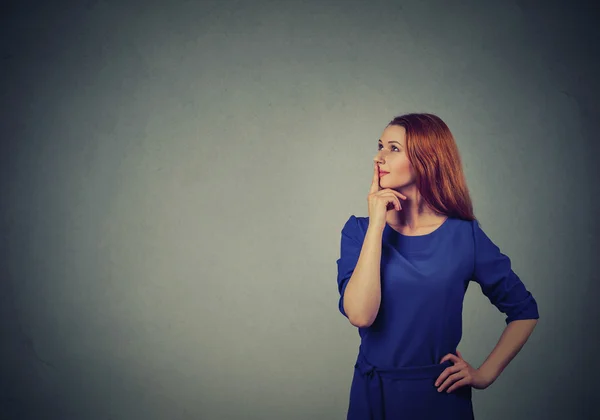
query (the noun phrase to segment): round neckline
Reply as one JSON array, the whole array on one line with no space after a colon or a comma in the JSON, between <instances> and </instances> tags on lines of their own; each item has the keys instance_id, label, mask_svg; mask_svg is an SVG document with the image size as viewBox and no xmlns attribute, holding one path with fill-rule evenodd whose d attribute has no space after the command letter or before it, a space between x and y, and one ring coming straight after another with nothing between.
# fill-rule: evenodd
<instances>
[{"instance_id":1,"label":"round neckline","mask_svg":"<svg viewBox=\"0 0 600 420\"><path fill-rule=\"evenodd\" d=\"M447 223L450 218L448 215L445 220L437 227L432 231L428 233L421 235L408 235L401 233L394 229L388 224L386 222L386 228L390 230L395 234L403 238L427 238L433 235L437 232L441 230Z\"/></svg>"}]
</instances>

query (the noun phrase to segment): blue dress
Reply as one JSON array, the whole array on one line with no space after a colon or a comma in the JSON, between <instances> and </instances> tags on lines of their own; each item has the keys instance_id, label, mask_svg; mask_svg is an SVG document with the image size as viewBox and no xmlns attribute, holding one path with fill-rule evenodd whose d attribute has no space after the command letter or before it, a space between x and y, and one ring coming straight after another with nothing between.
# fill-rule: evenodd
<instances>
[{"instance_id":1,"label":"blue dress","mask_svg":"<svg viewBox=\"0 0 600 420\"><path fill-rule=\"evenodd\" d=\"M438 392L434 382L445 368L454 364L449 361L439 364L442 357L449 353L455 354L462 335L462 312L464 296L470 281L477 282L488 299L505 315L507 324L514 320L539 319L537 304L534 298L511 268L510 260L487 236L476 221L449 218L433 232L420 236L407 236L399 233L386 224L383 232L381 262L381 302L377 317L370 327L358 329L361 340L351 385L347 419L359 420L419 419L467 420L474 419L471 386L463 386L450 393ZM356 265L370 219L351 215L341 231L341 252L337 263L338 269L339 311L346 316L343 306L344 291Z\"/></svg>"}]
</instances>

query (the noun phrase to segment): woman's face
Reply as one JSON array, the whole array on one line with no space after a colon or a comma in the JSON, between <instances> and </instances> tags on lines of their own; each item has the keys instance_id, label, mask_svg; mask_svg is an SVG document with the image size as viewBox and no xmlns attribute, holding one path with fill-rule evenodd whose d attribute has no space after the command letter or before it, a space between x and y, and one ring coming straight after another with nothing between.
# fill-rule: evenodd
<instances>
[{"instance_id":1,"label":"woman's face","mask_svg":"<svg viewBox=\"0 0 600 420\"><path fill-rule=\"evenodd\" d=\"M405 127L394 125L392 126L387 126L383 132L378 144L378 152L375 159L378 163L380 174L379 180L381 188L386 188L401 189L414 184L416 177L415 173L406 153L406 134ZM389 172L384 175L382 172Z\"/></svg>"}]
</instances>

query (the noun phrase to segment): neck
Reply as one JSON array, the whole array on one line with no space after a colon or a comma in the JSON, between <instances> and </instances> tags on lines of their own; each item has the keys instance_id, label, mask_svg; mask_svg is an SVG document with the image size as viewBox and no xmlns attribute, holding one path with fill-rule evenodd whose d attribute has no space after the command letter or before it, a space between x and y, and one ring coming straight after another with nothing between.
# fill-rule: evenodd
<instances>
[{"instance_id":1,"label":"neck","mask_svg":"<svg viewBox=\"0 0 600 420\"><path fill-rule=\"evenodd\" d=\"M412 230L425 226L438 223L440 219L445 217L444 215L436 212L425 204L424 200L416 193L400 191L403 195L407 196L407 200L401 200L402 209L399 211L393 211L388 214L386 220L387 223L392 226L405 228Z\"/></svg>"}]
</instances>

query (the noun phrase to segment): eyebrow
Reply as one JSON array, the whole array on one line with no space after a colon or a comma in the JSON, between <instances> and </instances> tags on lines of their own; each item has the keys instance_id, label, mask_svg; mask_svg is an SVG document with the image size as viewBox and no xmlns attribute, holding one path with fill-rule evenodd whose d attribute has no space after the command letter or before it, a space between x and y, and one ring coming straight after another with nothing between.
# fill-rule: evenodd
<instances>
[{"instance_id":1,"label":"eyebrow","mask_svg":"<svg viewBox=\"0 0 600 420\"><path fill-rule=\"evenodd\" d=\"M397 141L390 141L387 143L395 143L401 146L402 146L401 143L400 143ZM378 143L382 143L381 138L380 140L379 138Z\"/></svg>"}]
</instances>

